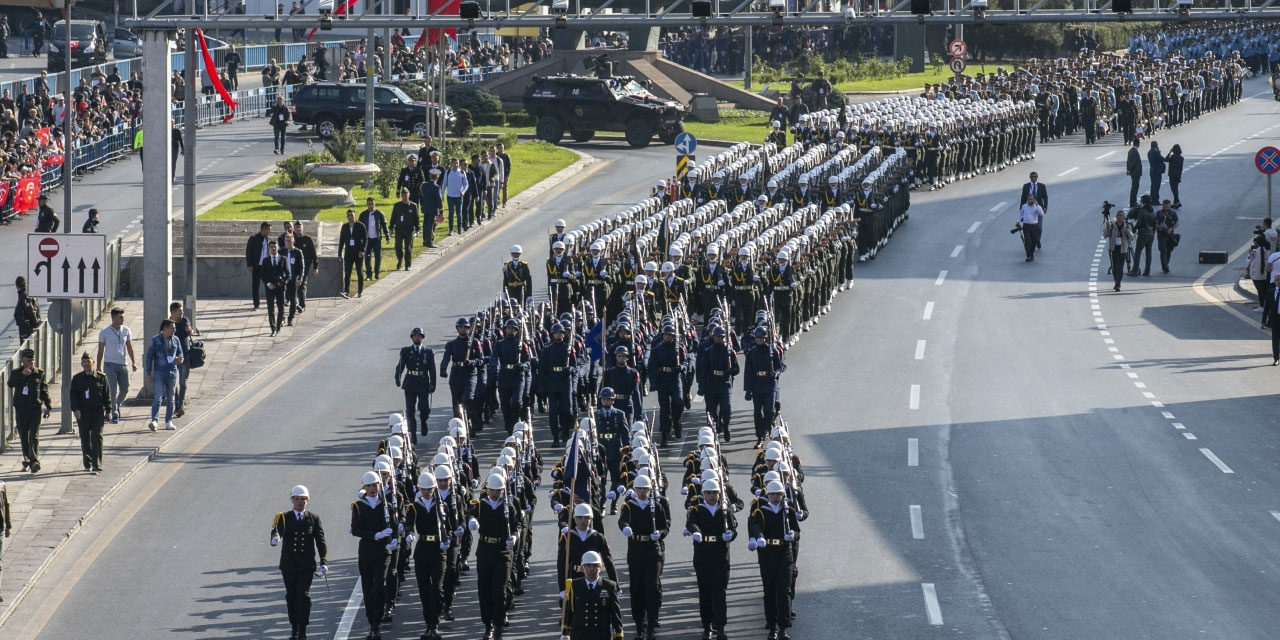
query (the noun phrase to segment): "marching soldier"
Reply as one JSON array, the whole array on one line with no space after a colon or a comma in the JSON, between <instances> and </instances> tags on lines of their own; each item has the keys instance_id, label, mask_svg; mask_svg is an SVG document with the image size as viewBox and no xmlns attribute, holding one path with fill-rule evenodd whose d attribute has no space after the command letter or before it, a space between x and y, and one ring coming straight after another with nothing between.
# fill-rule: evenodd
<instances>
[{"instance_id":1,"label":"marching soldier","mask_svg":"<svg viewBox=\"0 0 1280 640\"><path fill-rule=\"evenodd\" d=\"M604 451L604 459L611 496L610 514L615 514L618 495L616 489L622 485L622 475L623 449L629 435L627 424L627 416L621 411L613 407L615 396L614 390L610 387L603 387L599 394L600 407L595 413L594 419L598 438Z\"/></svg>"},{"instance_id":2,"label":"marching soldier","mask_svg":"<svg viewBox=\"0 0 1280 640\"><path fill-rule=\"evenodd\" d=\"M563 608L561 640L620 640L624 635L618 585L615 580L603 578L599 575L604 562L599 554L593 551L583 554L581 561L584 575L569 584Z\"/></svg>"},{"instance_id":3,"label":"marching soldier","mask_svg":"<svg viewBox=\"0 0 1280 640\"><path fill-rule=\"evenodd\" d=\"M682 380L683 362L686 358L683 346L676 342L676 332L673 325L667 324L662 327L662 336L659 342L652 347L648 364L651 384L658 394L660 410L661 446L666 447L672 434L677 439L682 438L681 419L684 408Z\"/></svg>"},{"instance_id":4,"label":"marching soldier","mask_svg":"<svg viewBox=\"0 0 1280 640\"><path fill-rule=\"evenodd\" d=\"M395 371L395 380L397 387L403 388L406 406L405 416L407 420L412 444L416 445L418 432L417 420L420 419L421 435L426 436L428 432L428 417L431 411L430 396L435 390L437 382L436 378L435 359L433 350L422 345L424 334L421 328L415 326L411 332L412 345L401 348Z\"/></svg>"},{"instance_id":5,"label":"marching soldier","mask_svg":"<svg viewBox=\"0 0 1280 640\"><path fill-rule=\"evenodd\" d=\"M745 357L746 367L744 385L746 393L746 400L753 402L755 431L757 438L756 447L760 446L769 432L779 407L779 377L786 369L785 357L781 348L768 344L769 331L763 327L757 327L753 332L754 345L746 351Z\"/></svg>"},{"instance_id":6,"label":"marching soldier","mask_svg":"<svg viewBox=\"0 0 1280 640\"><path fill-rule=\"evenodd\" d=\"M731 441L729 426L732 413L730 397L733 379L740 373L739 361L735 350L726 344L726 331L723 327L717 326L711 330L711 342L705 346L696 359L698 386L698 395L703 397L707 411L715 426L727 443Z\"/></svg>"},{"instance_id":7,"label":"marching soldier","mask_svg":"<svg viewBox=\"0 0 1280 640\"><path fill-rule=\"evenodd\" d=\"M795 510L784 504L785 488L781 481L770 481L765 490L767 501L758 504L748 518L748 550L757 552L762 582L766 622L769 629L769 640L789 640L788 628L791 624L791 586L792 572L795 561L792 551L792 543L798 541L800 529Z\"/></svg>"},{"instance_id":8,"label":"marching soldier","mask_svg":"<svg viewBox=\"0 0 1280 640\"><path fill-rule=\"evenodd\" d=\"M94 360L87 350L81 357L82 370L72 378L70 388L70 407L74 414L80 433L83 466L86 471L91 471L96 474L101 471L102 457L102 430L105 422L111 415L111 398L105 374L94 369Z\"/></svg>"},{"instance_id":9,"label":"marching soldier","mask_svg":"<svg viewBox=\"0 0 1280 640\"><path fill-rule=\"evenodd\" d=\"M784 342L792 339L799 330L796 315L794 299L800 284L796 271L789 263L791 253L783 247L776 255L776 266L768 269L766 281L773 306L773 312L777 325L779 336Z\"/></svg>"},{"instance_id":10,"label":"marching soldier","mask_svg":"<svg viewBox=\"0 0 1280 640\"><path fill-rule=\"evenodd\" d=\"M444 601L444 579L452 542L453 530L457 524L452 518L457 514L444 507L442 500L437 495L437 479L432 473L422 472L418 478L418 495L407 511L405 522L411 541L417 541L413 553L414 567L427 630L423 637L427 640L437 640L441 637L437 629Z\"/></svg>"},{"instance_id":11,"label":"marching soldier","mask_svg":"<svg viewBox=\"0 0 1280 640\"><path fill-rule=\"evenodd\" d=\"M592 528L594 516L592 506L583 502L574 506L571 526L561 532L557 549L557 572L558 580L556 584L564 588L566 582L582 576L582 565L571 565L571 558L579 558L588 551L594 551L600 555L604 566L611 580L616 580L616 572L607 540L601 532ZM563 600L566 594L562 589L560 596Z\"/></svg>"},{"instance_id":12,"label":"marching soldier","mask_svg":"<svg viewBox=\"0 0 1280 640\"><path fill-rule=\"evenodd\" d=\"M532 291L532 278L528 263L520 259L523 250L520 245L513 245L510 250L511 260L503 266L503 285L506 295L512 303L523 304Z\"/></svg>"},{"instance_id":13,"label":"marching soldier","mask_svg":"<svg viewBox=\"0 0 1280 640\"><path fill-rule=\"evenodd\" d=\"M577 356L575 346L566 342L566 330L562 324L556 323L551 327L552 343L546 346L538 359L543 389L548 398L549 409L549 426L552 431L554 447L560 447L562 439L566 441L573 426L574 407L572 401L572 372L573 364Z\"/></svg>"},{"instance_id":14,"label":"marching soldier","mask_svg":"<svg viewBox=\"0 0 1280 640\"><path fill-rule=\"evenodd\" d=\"M506 498L506 481L501 474L489 475L485 484L486 492L482 498L471 500L467 510L468 522L467 527L477 535L476 562L478 596L482 621L485 627L484 640L500 640L503 634L503 623L507 616L507 591L511 574L512 556L520 526L521 514Z\"/></svg>"},{"instance_id":15,"label":"marching soldier","mask_svg":"<svg viewBox=\"0 0 1280 640\"><path fill-rule=\"evenodd\" d=\"M306 486L298 485L291 490L292 511L276 513L270 534L270 546L281 546L281 556L279 566L285 586L288 615L292 629L290 640L306 640L306 628L309 623L311 607L310 589L314 575L327 576L327 547L320 517L306 509L309 499L309 492ZM318 554L319 567L316 560Z\"/></svg>"},{"instance_id":16,"label":"marching soldier","mask_svg":"<svg viewBox=\"0 0 1280 640\"><path fill-rule=\"evenodd\" d=\"M694 545L694 566L698 588L700 617L703 628L702 640L727 640L728 636L725 630L727 619L727 592L729 579L730 559L729 543L733 540L738 525L735 518L722 500L719 481L713 479L702 482L702 501L688 509L685 528L691 535Z\"/></svg>"},{"instance_id":17,"label":"marching soldier","mask_svg":"<svg viewBox=\"0 0 1280 640\"><path fill-rule=\"evenodd\" d=\"M442 534L449 545L446 549L445 569L442 578L442 596L440 617L446 621L453 621L452 606L466 554L469 553L471 532L461 525L466 507L470 501L470 489L456 489L453 481L454 471L451 466L441 465L435 467L433 475L436 481L436 495L447 522L452 523L452 531ZM461 492L465 490L468 495L464 497ZM470 487L468 479L464 486Z\"/></svg>"},{"instance_id":18,"label":"marching soldier","mask_svg":"<svg viewBox=\"0 0 1280 640\"><path fill-rule=\"evenodd\" d=\"M637 475L632 484L633 494L624 502L617 524L628 541L627 559L633 620L636 626L636 637L645 640L655 640L658 620L662 602L662 586L661 579L665 561L664 541L670 526L669 506L665 497L658 496L652 491L653 481L647 475Z\"/></svg>"},{"instance_id":19,"label":"marching soldier","mask_svg":"<svg viewBox=\"0 0 1280 640\"><path fill-rule=\"evenodd\" d=\"M603 256L604 245L600 240L592 243L589 250L591 255L581 263L584 288L582 297L591 303L592 308L596 309L610 299L611 287L610 272L608 262Z\"/></svg>"},{"instance_id":20,"label":"marching soldier","mask_svg":"<svg viewBox=\"0 0 1280 640\"><path fill-rule=\"evenodd\" d=\"M547 259L546 266L548 281L548 294L553 306L553 311L557 313L570 309L577 285L576 266L573 260L565 255L566 245L563 241L556 240L552 246L552 256Z\"/></svg>"},{"instance_id":21,"label":"marching soldier","mask_svg":"<svg viewBox=\"0 0 1280 640\"><path fill-rule=\"evenodd\" d=\"M462 414L456 417L466 421L470 431L478 431L481 426L477 402L479 394L479 374L484 368L484 355L480 342L470 336L474 319L459 318L455 325L458 336L445 345L440 366L439 377L449 380L452 407L456 410L460 409Z\"/></svg>"},{"instance_id":22,"label":"marching soldier","mask_svg":"<svg viewBox=\"0 0 1280 640\"><path fill-rule=\"evenodd\" d=\"M34 365L35 351L29 348L20 350L20 367L11 374L7 383L12 392L12 404L16 418L16 424L21 443L23 460L22 469L34 473L40 472L39 453L39 428L41 419L50 417L51 411L51 403L44 371Z\"/></svg>"},{"instance_id":23,"label":"marching soldier","mask_svg":"<svg viewBox=\"0 0 1280 640\"><path fill-rule=\"evenodd\" d=\"M554 244L557 242L565 242L567 239L567 235L565 231L567 225L564 219L557 219L553 225L555 228L555 233L549 234L548 243L549 247L554 248Z\"/></svg>"},{"instance_id":24,"label":"marching soldier","mask_svg":"<svg viewBox=\"0 0 1280 640\"><path fill-rule=\"evenodd\" d=\"M751 319L757 304L757 283L759 279L751 262L751 250L745 247L738 249L739 261L733 264L729 272L729 283L732 289L734 306L735 328L739 334L745 333L751 326Z\"/></svg>"},{"instance_id":25,"label":"marching soldier","mask_svg":"<svg viewBox=\"0 0 1280 640\"><path fill-rule=\"evenodd\" d=\"M380 626L388 606L386 590L388 577L391 573L392 554L399 546L396 532L399 524L384 494L382 479L377 471L369 471L363 475L363 487L359 498L352 503L350 532L359 539L358 562L367 621L371 627L365 640L381 640Z\"/></svg>"},{"instance_id":26,"label":"marching soldier","mask_svg":"<svg viewBox=\"0 0 1280 640\"><path fill-rule=\"evenodd\" d=\"M602 384L612 389L615 395L614 404L618 410L624 414L628 423L643 413L642 392L639 372L630 366L628 362L630 351L626 345L619 345L614 350L615 364L605 370Z\"/></svg>"},{"instance_id":27,"label":"marching soldier","mask_svg":"<svg viewBox=\"0 0 1280 640\"><path fill-rule=\"evenodd\" d=\"M528 347L520 337L521 326L518 320L511 318L504 323L503 338L495 345L491 359L493 368L497 373L497 386L506 432L510 433L522 414L525 393L527 388L526 375L531 368L532 356Z\"/></svg>"}]
</instances>

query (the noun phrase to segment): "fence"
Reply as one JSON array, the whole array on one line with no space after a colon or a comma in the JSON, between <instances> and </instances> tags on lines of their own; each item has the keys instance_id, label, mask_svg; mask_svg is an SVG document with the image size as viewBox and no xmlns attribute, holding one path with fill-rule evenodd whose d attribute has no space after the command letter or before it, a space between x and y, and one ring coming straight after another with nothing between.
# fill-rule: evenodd
<instances>
[{"instance_id":1,"label":"fence","mask_svg":"<svg viewBox=\"0 0 1280 640\"><path fill-rule=\"evenodd\" d=\"M84 312L70 339L74 345L85 335L95 323L98 317L114 303L119 281L122 238L116 238L106 245L106 296L102 299L83 300ZM29 348L35 350L35 366L44 370L48 381L55 381L60 374L62 343L64 337L54 332L48 322L44 322L18 349ZM0 393L0 438L0 453L7 451L11 443L17 439L16 426L16 417L12 404L10 393ZM0 369L0 390L7 390L8 380L21 365L16 351Z\"/></svg>"}]
</instances>

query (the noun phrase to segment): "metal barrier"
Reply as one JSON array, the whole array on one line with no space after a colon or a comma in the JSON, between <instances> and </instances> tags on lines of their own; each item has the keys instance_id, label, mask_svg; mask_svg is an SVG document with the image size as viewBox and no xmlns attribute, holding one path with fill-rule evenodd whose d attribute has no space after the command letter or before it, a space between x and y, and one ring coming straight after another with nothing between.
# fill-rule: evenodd
<instances>
[{"instance_id":1,"label":"metal barrier","mask_svg":"<svg viewBox=\"0 0 1280 640\"><path fill-rule=\"evenodd\" d=\"M18 353L25 347L35 350L35 365L44 370L48 382L56 381L61 372L62 337L52 330L48 322L44 322L0 368L0 398L0 453L4 453L17 438L16 427L16 417L7 388L8 380L21 365ZM84 312L80 324L75 328L71 337L73 344L78 344L82 337L86 336L102 314L111 308L115 301L119 280L122 239L116 238L106 244L106 298L84 300ZM64 406L61 410L70 410Z\"/></svg>"}]
</instances>

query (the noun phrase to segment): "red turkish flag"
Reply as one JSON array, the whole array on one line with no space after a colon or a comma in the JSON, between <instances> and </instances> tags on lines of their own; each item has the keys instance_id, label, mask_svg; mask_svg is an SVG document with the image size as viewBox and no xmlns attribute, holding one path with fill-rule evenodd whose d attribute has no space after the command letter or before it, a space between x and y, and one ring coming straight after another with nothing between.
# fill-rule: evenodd
<instances>
[{"instance_id":1,"label":"red turkish flag","mask_svg":"<svg viewBox=\"0 0 1280 640\"><path fill-rule=\"evenodd\" d=\"M3 206L8 200L9 192L11 183L5 182L0 185L0 206Z\"/></svg>"},{"instance_id":2,"label":"red turkish flag","mask_svg":"<svg viewBox=\"0 0 1280 640\"><path fill-rule=\"evenodd\" d=\"M46 158L43 162L43 166L55 166L64 164L65 158L63 154L52 154Z\"/></svg>"},{"instance_id":3,"label":"red turkish flag","mask_svg":"<svg viewBox=\"0 0 1280 640\"><path fill-rule=\"evenodd\" d=\"M19 211L27 211L37 208L38 204L37 199L40 193L41 185L41 181L39 172L32 172L18 181L17 185L17 189L14 196L14 210Z\"/></svg>"},{"instance_id":4,"label":"red turkish flag","mask_svg":"<svg viewBox=\"0 0 1280 640\"><path fill-rule=\"evenodd\" d=\"M427 7L428 15L456 16L459 14L460 0L428 0ZM432 28L434 29L428 29L427 38L427 44L433 46L438 43L443 34L456 39L456 29L451 28L447 29Z\"/></svg>"},{"instance_id":5,"label":"red turkish flag","mask_svg":"<svg viewBox=\"0 0 1280 640\"><path fill-rule=\"evenodd\" d=\"M42 145L48 145L51 140L51 131L49 127L44 127L37 130L36 133Z\"/></svg>"}]
</instances>

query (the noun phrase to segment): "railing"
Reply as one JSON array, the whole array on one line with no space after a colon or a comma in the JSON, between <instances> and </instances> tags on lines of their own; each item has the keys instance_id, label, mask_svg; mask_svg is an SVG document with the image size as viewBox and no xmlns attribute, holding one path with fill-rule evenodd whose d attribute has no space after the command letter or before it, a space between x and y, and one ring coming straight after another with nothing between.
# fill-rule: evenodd
<instances>
[{"instance_id":1,"label":"railing","mask_svg":"<svg viewBox=\"0 0 1280 640\"><path fill-rule=\"evenodd\" d=\"M53 330L47 320L22 344L0 369L0 390L7 390L8 380L21 365L18 353L25 347L35 350L35 366L44 371L48 382L56 381L60 373L62 344L63 337ZM100 316L114 304L118 287L122 239L116 238L106 244L106 296L102 299L88 299L83 301L84 311L79 324L73 331L70 339L74 345L94 326ZM7 451L11 442L17 439L16 426L16 417L12 404L11 395L6 391L0 395L0 453ZM69 407L62 407L62 411L68 411Z\"/></svg>"}]
</instances>

